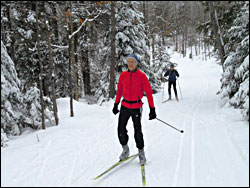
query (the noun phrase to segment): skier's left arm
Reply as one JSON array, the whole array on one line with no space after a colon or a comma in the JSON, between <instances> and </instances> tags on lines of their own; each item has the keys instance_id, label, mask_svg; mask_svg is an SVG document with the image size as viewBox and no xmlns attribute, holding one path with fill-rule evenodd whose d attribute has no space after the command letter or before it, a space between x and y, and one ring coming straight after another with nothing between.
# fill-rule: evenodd
<instances>
[{"instance_id":1,"label":"skier's left arm","mask_svg":"<svg viewBox=\"0 0 250 188\"><path fill-rule=\"evenodd\" d=\"M153 92L149 81L145 74L143 76L143 90L145 91L148 101L150 107L153 108L154 108L153 95L152 97Z\"/></svg>"},{"instance_id":2,"label":"skier's left arm","mask_svg":"<svg viewBox=\"0 0 250 188\"><path fill-rule=\"evenodd\" d=\"M178 76L179 78L179 74L177 70L175 70L177 78Z\"/></svg>"},{"instance_id":3,"label":"skier's left arm","mask_svg":"<svg viewBox=\"0 0 250 188\"><path fill-rule=\"evenodd\" d=\"M145 74L144 73L143 80L143 90L145 91L148 101L150 109L149 120L151 120L156 118L155 108L153 98L153 92L149 81Z\"/></svg>"}]
</instances>

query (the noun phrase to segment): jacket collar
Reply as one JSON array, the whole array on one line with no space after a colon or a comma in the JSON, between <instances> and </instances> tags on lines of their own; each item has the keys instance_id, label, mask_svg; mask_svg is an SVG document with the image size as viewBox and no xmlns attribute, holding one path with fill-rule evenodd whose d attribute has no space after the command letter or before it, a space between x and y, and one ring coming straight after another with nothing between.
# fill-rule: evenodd
<instances>
[{"instance_id":1,"label":"jacket collar","mask_svg":"<svg viewBox=\"0 0 250 188\"><path fill-rule=\"evenodd\" d=\"M137 72L137 67L134 71L130 71L128 68L128 72L133 72L133 73Z\"/></svg>"}]
</instances>

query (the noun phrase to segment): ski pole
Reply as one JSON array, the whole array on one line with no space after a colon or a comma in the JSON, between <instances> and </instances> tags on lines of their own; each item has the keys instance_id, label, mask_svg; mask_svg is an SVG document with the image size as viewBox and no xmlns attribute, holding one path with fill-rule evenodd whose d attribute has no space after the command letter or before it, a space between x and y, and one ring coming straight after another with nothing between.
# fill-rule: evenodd
<instances>
[{"instance_id":1,"label":"ski pole","mask_svg":"<svg viewBox=\"0 0 250 188\"><path fill-rule=\"evenodd\" d=\"M163 103L164 94L165 82L164 83L163 88L162 101Z\"/></svg>"},{"instance_id":2,"label":"ski pole","mask_svg":"<svg viewBox=\"0 0 250 188\"><path fill-rule=\"evenodd\" d=\"M180 86L179 81L179 80L178 78L178 83L180 92L182 99L183 99Z\"/></svg>"},{"instance_id":3,"label":"ski pole","mask_svg":"<svg viewBox=\"0 0 250 188\"><path fill-rule=\"evenodd\" d=\"M169 126L178 131L182 133L184 133L184 131L182 130L180 130L167 123L163 121L158 118L156 118L157 120Z\"/></svg>"}]
</instances>

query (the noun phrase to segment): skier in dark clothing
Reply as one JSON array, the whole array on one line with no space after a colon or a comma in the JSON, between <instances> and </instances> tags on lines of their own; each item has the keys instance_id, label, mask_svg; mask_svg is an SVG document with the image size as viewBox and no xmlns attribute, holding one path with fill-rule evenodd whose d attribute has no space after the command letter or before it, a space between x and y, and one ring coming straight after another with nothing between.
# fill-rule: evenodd
<instances>
[{"instance_id":1,"label":"skier in dark clothing","mask_svg":"<svg viewBox=\"0 0 250 188\"><path fill-rule=\"evenodd\" d=\"M174 65L172 63L170 66L170 70L166 70L168 71L164 74L165 78L167 76L169 76L168 80L169 84L168 82L168 87L169 99L167 100L171 100L171 86L173 85L174 90L176 99L178 102L178 98L176 86L176 76L179 77L179 72L178 74L177 70L174 69Z\"/></svg>"},{"instance_id":2,"label":"skier in dark clothing","mask_svg":"<svg viewBox=\"0 0 250 188\"><path fill-rule=\"evenodd\" d=\"M134 126L134 131L135 129L134 135L139 154L140 163L143 165L146 161L144 150L144 143L143 136L141 128L142 103L141 99L143 96L143 91L145 91L148 101L150 109L149 118L151 120L156 118L155 107L154 108L153 95L152 97L153 92L148 79L144 73L137 69L137 64L139 61L136 55L132 54L128 56L127 65L128 63L128 70L121 73L118 84L117 89L117 93L115 103L113 108L113 112L115 115L119 112L118 107L121 97L123 96L122 104L120 110L119 118L118 123L118 137L123 149L122 153L120 156L120 160L126 159L129 155L129 148L127 144L128 142L128 132L126 128L129 119L131 116Z\"/></svg>"}]
</instances>

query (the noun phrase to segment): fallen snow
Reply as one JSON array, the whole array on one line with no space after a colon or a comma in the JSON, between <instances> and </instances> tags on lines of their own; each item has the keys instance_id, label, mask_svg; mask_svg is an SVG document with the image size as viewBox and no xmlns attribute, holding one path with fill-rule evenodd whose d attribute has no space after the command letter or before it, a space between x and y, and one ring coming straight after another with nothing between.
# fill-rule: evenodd
<instances>
[{"instance_id":1,"label":"fallen snow","mask_svg":"<svg viewBox=\"0 0 250 188\"><path fill-rule=\"evenodd\" d=\"M147 99L143 98L144 108L142 121L147 161L145 168L147 186L249 186L249 126L247 122L242 120L240 111L226 106L216 94L220 87L221 67L214 63L214 58L205 61L195 56L193 60L182 58L179 54L171 53L171 61L178 63L179 81L183 97L180 102L170 101L162 104L162 97L167 100L167 85L165 85L164 96L162 96L163 92L154 95L157 117L184 131L184 135L156 120L148 121L149 112ZM113 101L107 102L102 106L94 105L74 101L74 117L70 117L69 98L62 98L57 100L59 113L59 126L33 132L28 132L19 137L12 138L8 143L9 147L1 148L1 186L114 186L142 186L140 168L138 158L128 162L101 178L95 181L93 179L117 161L121 150L117 135L117 127L118 115L114 116L112 113ZM134 140L132 122L130 118L128 125L130 153L134 155L137 151Z\"/></svg>"}]
</instances>

